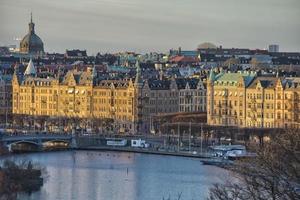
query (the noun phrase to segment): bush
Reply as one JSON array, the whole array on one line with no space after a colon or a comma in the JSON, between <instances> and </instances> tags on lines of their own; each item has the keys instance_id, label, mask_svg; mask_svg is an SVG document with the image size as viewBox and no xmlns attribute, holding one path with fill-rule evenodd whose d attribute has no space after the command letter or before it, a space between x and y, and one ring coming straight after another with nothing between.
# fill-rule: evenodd
<instances>
[{"instance_id":1,"label":"bush","mask_svg":"<svg viewBox=\"0 0 300 200\"><path fill-rule=\"evenodd\" d=\"M17 198L17 194L21 192L29 193L29 194L40 189L44 182L44 178L42 175L42 171L46 171L40 167L36 164L34 164L30 161L25 161L27 160L17 162L12 160L3 160L0 169L0 200L4 199L9 200L14 200Z\"/></svg>"}]
</instances>

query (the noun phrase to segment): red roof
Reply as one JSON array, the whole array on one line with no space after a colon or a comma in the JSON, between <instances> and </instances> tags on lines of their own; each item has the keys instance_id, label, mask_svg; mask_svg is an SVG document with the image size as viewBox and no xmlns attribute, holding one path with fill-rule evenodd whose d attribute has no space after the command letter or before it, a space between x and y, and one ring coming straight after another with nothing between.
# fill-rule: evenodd
<instances>
[{"instance_id":1,"label":"red roof","mask_svg":"<svg viewBox=\"0 0 300 200\"><path fill-rule=\"evenodd\" d=\"M175 63L181 62L182 63L194 63L199 62L199 59L197 57L183 56L173 56L175 57L171 57L169 61Z\"/></svg>"}]
</instances>

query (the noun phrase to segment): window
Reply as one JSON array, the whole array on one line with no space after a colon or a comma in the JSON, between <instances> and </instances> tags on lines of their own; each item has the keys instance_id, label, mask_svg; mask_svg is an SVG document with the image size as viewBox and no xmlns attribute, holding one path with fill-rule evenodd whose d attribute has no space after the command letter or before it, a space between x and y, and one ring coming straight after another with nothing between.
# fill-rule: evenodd
<instances>
[{"instance_id":1,"label":"window","mask_svg":"<svg viewBox=\"0 0 300 200\"><path fill-rule=\"evenodd\" d=\"M261 99L261 94L257 94L257 99Z\"/></svg>"},{"instance_id":2,"label":"window","mask_svg":"<svg viewBox=\"0 0 300 200\"><path fill-rule=\"evenodd\" d=\"M281 119L281 114L279 113L277 113L277 119Z\"/></svg>"},{"instance_id":3,"label":"window","mask_svg":"<svg viewBox=\"0 0 300 200\"><path fill-rule=\"evenodd\" d=\"M277 109L281 109L281 104L279 102L277 105Z\"/></svg>"},{"instance_id":4,"label":"window","mask_svg":"<svg viewBox=\"0 0 300 200\"><path fill-rule=\"evenodd\" d=\"M251 108L251 103L248 103L248 108Z\"/></svg>"},{"instance_id":5,"label":"window","mask_svg":"<svg viewBox=\"0 0 300 200\"><path fill-rule=\"evenodd\" d=\"M277 94L277 99L281 99L281 95L279 94Z\"/></svg>"}]
</instances>

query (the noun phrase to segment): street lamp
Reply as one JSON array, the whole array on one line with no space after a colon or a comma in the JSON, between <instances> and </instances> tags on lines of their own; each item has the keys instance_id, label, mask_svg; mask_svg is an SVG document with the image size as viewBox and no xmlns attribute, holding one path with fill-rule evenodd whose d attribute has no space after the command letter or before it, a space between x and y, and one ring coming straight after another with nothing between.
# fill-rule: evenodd
<instances>
[{"instance_id":1,"label":"street lamp","mask_svg":"<svg viewBox=\"0 0 300 200\"><path fill-rule=\"evenodd\" d=\"M189 123L189 152L191 152L191 120Z\"/></svg>"},{"instance_id":2,"label":"street lamp","mask_svg":"<svg viewBox=\"0 0 300 200\"><path fill-rule=\"evenodd\" d=\"M180 137L180 125L178 121L178 139L177 150L179 153L179 149Z\"/></svg>"}]
</instances>

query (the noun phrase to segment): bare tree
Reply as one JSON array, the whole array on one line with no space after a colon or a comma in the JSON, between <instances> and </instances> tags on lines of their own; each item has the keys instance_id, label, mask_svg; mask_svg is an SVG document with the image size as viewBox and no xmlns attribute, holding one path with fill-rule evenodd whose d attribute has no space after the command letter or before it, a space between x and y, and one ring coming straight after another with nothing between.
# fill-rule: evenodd
<instances>
[{"instance_id":1,"label":"bare tree","mask_svg":"<svg viewBox=\"0 0 300 200\"><path fill-rule=\"evenodd\" d=\"M41 186L42 186L47 174L45 168L40 167L39 165L35 164L30 161L26 160L22 160L16 161L7 159L2 161L0 169L0 200L13 200L17 199L17 194L21 192L30 193L39 190Z\"/></svg>"},{"instance_id":2,"label":"bare tree","mask_svg":"<svg viewBox=\"0 0 300 200\"><path fill-rule=\"evenodd\" d=\"M216 184L210 189L209 200L241 200L245 199L254 200L293 200L300 199L300 133L300 129L295 129L291 130L285 130L280 133L263 146L257 149L257 158L245 160L239 162L231 168L233 174L236 178L235 180L229 181L223 184Z\"/></svg>"}]
</instances>

